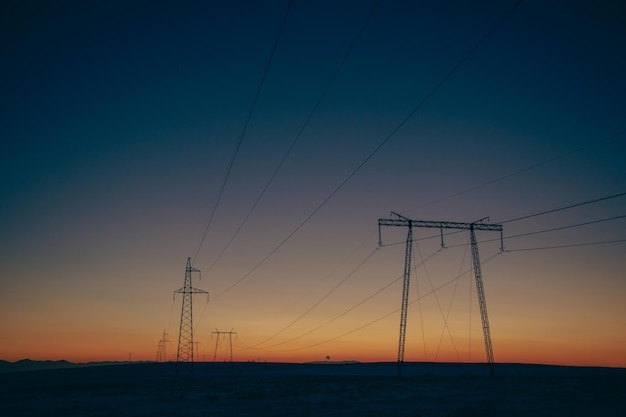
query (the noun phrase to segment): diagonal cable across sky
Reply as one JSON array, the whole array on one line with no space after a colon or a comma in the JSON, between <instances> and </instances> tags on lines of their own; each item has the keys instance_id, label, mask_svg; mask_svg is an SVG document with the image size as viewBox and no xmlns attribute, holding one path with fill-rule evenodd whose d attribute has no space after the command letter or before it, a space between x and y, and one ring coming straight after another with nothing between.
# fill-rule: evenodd
<instances>
[{"instance_id":1,"label":"diagonal cable across sky","mask_svg":"<svg viewBox=\"0 0 626 417\"><path fill-rule=\"evenodd\" d=\"M234 163L243 140L246 133L257 103L279 43L290 11L294 0L289 0L286 11L281 22L280 28L276 37L269 57L265 67L251 106L248 112L244 125L237 142L236 146L229 162L226 174L220 188L215 202L206 223L202 236L192 259L192 264L194 263L202 247L218 206L219 206L223 192L229 179Z\"/></svg>"},{"instance_id":2,"label":"diagonal cable across sky","mask_svg":"<svg viewBox=\"0 0 626 417\"><path fill-rule=\"evenodd\" d=\"M429 91L390 132L368 155L360 164L356 166L353 170L309 215L265 256L259 261L245 274L232 284L216 295L213 299L219 298L234 288L249 277L262 265L268 260L285 244L341 190L389 141L439 90L463 65L495 32L504 22L518 7L523 1L519 0L472 46L469 50Z\"/></svg>"}]
</instances>

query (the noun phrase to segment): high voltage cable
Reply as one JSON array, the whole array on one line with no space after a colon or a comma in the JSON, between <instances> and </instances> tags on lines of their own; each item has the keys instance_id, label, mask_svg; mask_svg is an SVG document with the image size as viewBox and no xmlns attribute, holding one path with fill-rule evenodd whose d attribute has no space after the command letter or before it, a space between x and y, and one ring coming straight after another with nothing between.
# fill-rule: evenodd
<instances>
[{"instance_id":1,"label":"high voltage cable","mask_svg":"<svg viewBox=\"0 0 626 417\"><path fill-rule=\"evenodd\" d=\"M249 348L260 350L267 350L277 346L283 345L294 341L313 333L335 321L344 316L381 293L402 279L403 278L402 274L387 284L383 287L350 308L312 329L292 338L282 342L271 345L261 349L250 346Z\"/></svg>"},{"instance_id":2,"label":"high voltage cable","mask_svg":"<svg viewBox=\"0 0 626 417\"><path fill-rule=\"evenodd\" d=\"M213 298L215 299L222 296L247 278L272 256L288 241L315 215L351 180L372 157L404 126L429 100L458 70L480 47L513 12L522 2L522 0L518 0L490 29L460 60L414 107L401 121L365 159L313 210L304 220L267 255L254 265L252 269L239 279Z\"/></svg>"},{"instance_id":3,"label":"high voltage cable","mask_svg":"<svg viewBox=\"0 0 626 417\"><path fill-rule=\"evenodd\" d=\"M587 225L610 221L620 219L626 217L626 215L619 215L621 216L616 216L608 218L601 219L580 223L571 225L563 226L547 229L531 232L524 233L506 237L505 239L517 238L537 234L544 233L572 228L579 227Z\"/></svg>"},{"instance_id":4,"label":"high voltage cable","mask_svg":"<svg viewBox=\"0 0 626 417\"><path fill-rule=\"evenodd\" d=\"M400 307L391 312L369 322L345 333L326 340L309 345L304 347L287 350L275 351L276 352L289 352L309 349L314 347L334 341L361 330L387 318L400 311ZM458 276L446 282L435 288L431 292L424 294L408 304L411 305L449 285L473 270L469 269ZM483 262L481 264L485 264L489 262L499 255L501 253L496 253ZM403 277L401 276L395 281L397 281Z\"/></svg>"},{"instance_id":5,"label":"high voltage cable","mask_svg":"<svg viewBox=\"0 0 626 417\"><path fill-rule=\"evenodd\" d=\"M272 345L259 350L265 350L297 340L314 332L328 325L349 313L367 302L402 279L402 274L375 292L351 307L314 328L288 340L278 343ZM415 265L415 269L431 259L440 252L440 249L426 258L419 264Z\"/></svg>"},{"instance_id":6,"label":"high voltage cable","mask_svg":"<svg viewBox=\"0 0 626 417\"><path fill-rule=\"evenodd\" d=\"M257 347L273 339L287 330L307 315L325 300L360 269L364 265L371 259L373 255L377 252L379 248L375 248L373 251L368 254L364 260L363 260L348 274L315 303L309 308L294 320L280 330L269 337L253 346L253 347Z\"/></svg>"},{"instance_id":7,"label":"high voltage cable","mask_svg":"<svg viewBox=\"0 0 626 417\"><path fill-rule=\"evenodd\" d=\"M361 27L356 37L348 49L342 60L337 68L303 124L296 135L274 171L244 218L228 242L207 270L210 271L222 257L245 224L255 209L280 170L304 131L312 117L315 113L327 94L344 65L355 46L359 40L379 5L382 0L377 0L366 20Z\"/></svg>"},{"instance_id":8,"label":"high voltage cable","mask_svg":"<svg viewBox=\"0 0 626 417\"><path fill-rule=\"evenodd\" d=\"M248 112L245 122L234 151L231 157L224 180L221 185L214 205L209 216L199 244L192 259L192 266L195 261L204 242L208 231L211 224L217 208L220 202L222 195L231 173L233 165L248 127L262 89L278 45L280 39L288 16L293 2L293 0L289 0L286 11L283 17L279 31L275 39L270 55L263 72L262 77L258 86L251 106Z\"/></svg>"},{"instance_id":9,"label":"high voltage cable","mask_svg":"<svg viewBox=\"0 0 626 417\"><path fill-rule=\"evenodd\" d=\"M456 293L458 286L460 280L456 280L448 308L444 321L444 326L441 333L434 360L436 361L438 357L443 339L445 330L448 330L449 336L458 358L460 362L461 359L453 339L452 334L449 328L448 323L449 318ZM465 245L465 250L461 262L457 276L461 276L463 265L465 261L468 249L470 246L469 238L467 243Z\"/></svg>"},{"instance_id":10,"label":"high voltage cable","mask_svg":"<svg viewBox=\"0 0 626 417\"><path fill-rule=\"evenodd\" d=\"M510 173L501 176L476 186L452 194L429 202L419 206L404 210L404 212L409 212L441 202L476 190L520 174L539 167L584 150L590 146L584 146L566 152L556 156ZM611 137L602 139L605 141L624 134L624 133L611 135Z\"/></svg>"},{"instance_id":11,"label":"high voltage cable","mask_svg":"<svg viewBox=\"0 0 626 417\"><path fill-rule=\"evenodd\" d=\"M447 318L443 311L439 298L436 293L431 278L420 251L419 247L416 243L415 247L416 251L422 260L422 264L424 267L424 271L432 290L432 293L434 297L440 313L444 323L444 327L443 331L447 330L451 341L455 351L460 362L460 356L458 353L458 351L447 322ZM458 284L458 281L455 282ZM455 290L456 292L456 285Z\"/></svg>"},{"instance_id":12,"label":"high voltage cable","mask_svg":"<svg viewBox=\"0 0 626 417\"><path fill-rule=\"evenodd\" d=\"M626 242L626 239L618 239L614 240L602 241L579 243L559 245L539 247L523 248L518 249L506 250L506 252L513 252L532 251L539 250L558 249L563 248L578 247L600 245L618 243L622 243Z\"/></svg>"},{"instance_id":13,"label":"high voltage cable","mask_svg":"<svg viewBox=\"0 0 626 417\"><path fill-rule=\"evenodd\" d=\"M428 359L427 358L426 339L424 329L424 323L422 311L422 304L418 302L418 309L420 325L420 333L422 334L422 338L424 351L424 360ZM414 281L414 285L416 288L418 300L420 297L420 291L419 280L415 279ZM412 256L413 266L413 270L417 272L416 258Z\"/></svg>"},{"instance_id":14,"label":"high voltage cable","mask_svg":"<svg viewBox=\"0 0 626 417\"><path fill-rule=\"evenodd\" d=\"M552 213L564 210L594 203L611 199L619 197L626 195L626 192L620 193L604 197L594 199L570 205L548 210L543 211L536 213L526 215L502 221L498 222L502 224L523 220L534 217Z\"/></svg>"},{"instance_id":15,"label":"high voltage cable","mask_svg":"<svg viewBox=\"0 0 626 417\"><path fill-rule=\"evenodd\" d=\"M471 192L495 183L512 177L539 167L555 161L578 152L586 148L587 147L581 147L567 152L518 170L501 176L481 184L449 195L409 209L403 212L409 212L445 201Z\"/></svg>"}]
</instances>

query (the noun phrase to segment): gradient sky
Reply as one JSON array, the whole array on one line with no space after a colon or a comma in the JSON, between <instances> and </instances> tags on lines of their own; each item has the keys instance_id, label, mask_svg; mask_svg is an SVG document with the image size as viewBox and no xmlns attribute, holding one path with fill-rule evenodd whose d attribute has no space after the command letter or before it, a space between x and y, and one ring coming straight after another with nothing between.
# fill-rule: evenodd
<instances>
[{"instance_id":1,"label":"gradient sky","mask_svg":"<svg viewBox=\"0 0 626 417\"><path fill-rule=\"evenodd\" d=\"M236 330L234 360L303 361L320 359L396 361L405 229L383 229L383 243L400 243L377 249L377 221L395 211L417 220L473 221L488 216L496 222L625 192L626 8L614 1L562 2L524 1L502 24L346 184L302 226L302 222L368 157L513 5L514 1L432 2L382 0L315 113L310 114L373 8L374 1L294 1L204 244L200 242L258 88L287 7L287 1L169 2L15 2L1 6L0 227L0 359L64 359L76 361L154 359L161 332L169 332L168 358L175 354L182 298L173 299L173 291L182 287L187 256L204 275L193 283L211 294L194 298L194 325L200 353L207 360L213 357L213 330ZM524 237L517 235L626 215L626 195L504 224L506 253L499 253L498 233L478 232L495 361L626 367L626 217ZM447 249L439 251L439 238L416 240L414 260L429 259L413 271L405 360L485 361L476 293L471 280L467 232L446 235ZM215 263L308 117L309 123L260 202L223 256ZM615 240L623 242L549 249L538 248ZM415 229L415 239L437 236L438 230ZM227 343L222 341L218 358L225 359ZM301 225L295 234L276 251L277 246Z\"/></svg>"}]
</instances>

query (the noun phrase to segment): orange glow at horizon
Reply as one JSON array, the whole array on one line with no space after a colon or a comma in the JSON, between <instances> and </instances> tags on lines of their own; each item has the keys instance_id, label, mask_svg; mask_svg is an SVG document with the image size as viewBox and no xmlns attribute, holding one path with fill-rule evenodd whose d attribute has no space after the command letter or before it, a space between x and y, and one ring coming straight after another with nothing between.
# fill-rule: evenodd
<instances>
[{"instance_id":1,"label":"orange glow at horizon","mask_svg":"<svg viewBox=\"0 0 626 417\"><path fill-rule=\"evenodd\" d=\"M67 331L43 332L35 341L26 334L21 334L20 341L9 348L5 345L0 351L0 356L3 360L14 361L23 359L42 360L66 360L77 363L107 361L127 361L131 355L133 361L155 361L157 342L146 347L146 338L155 335L126 333L120 336L126 341L122 344L109 338L99 338L97 332L78 331ZM517 338L507 339L495 337L493 341L495 363L519 363L582 366L626 367L625 344L616 342L613 346L605 346L591 340L574 346L565 339L546 341L530 341ZM397 360L397 336L394 331L378 342L364 333L362 337L351 340L333 342L301 350L294 349L282 351L277 346L275 351L248 349L237 340L233 340L233 356L235 361L295 362L325 361L327 356L333 361L393 362ZM471 358L468 358L467 348L458 355L450 346L444 346L436 356L431 352L424 358L423 349L415 340L407 345L405 362L485 362L483 340L473 340ZM215 340L203 340L195 348L198 361L212 361L215 350ZM167 360L172 361L176 356L177 338L170 335L167 350ZM228 340L221 340L216 361L228 360ZM458 339L456 343L460 346L467 344L467 340Z\"/></svg>"}]
</instances>

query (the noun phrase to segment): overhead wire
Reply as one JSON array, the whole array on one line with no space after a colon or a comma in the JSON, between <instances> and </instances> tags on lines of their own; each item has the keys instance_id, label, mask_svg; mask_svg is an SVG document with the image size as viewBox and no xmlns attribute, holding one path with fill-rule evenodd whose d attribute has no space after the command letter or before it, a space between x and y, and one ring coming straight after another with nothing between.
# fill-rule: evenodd
<instances>
[{"instance_id":1,"label":"overhead wire","mask_svg":"<svg viewBox=\"0 0 626 417\"><path fill-rule=\"evenodd\" d=\"M466 189L423 204L418 206L403 210L402 212L409 212L445 201L468 193L501 181L553 162L568 156L570 156L591 147L591 145L586 145L568 151L539 162L504 175L500 176L478 185ZM623 131L618 134L613 134L610 138L617 137L623 135ZM602 141L606 142L609 138L604 138ZM594 140L594 145L597 145L597 140Z\"/></svg>"},{"instance_id":2,"label":"overhead wire","mask_svg":"<svg viewBox=\"0 0 626 417\"><path fill-rule=\"evenodd\" d=\"M618 239L614 240L600 241L569 244L538 247L520 248L516 249L506 250L506 252L517 252L530 251L541 250L556 249L576 247L591 246L609 244L622 243L626 242L626 239Z\"/></svg>"},{"instance_id":3,"label":"overhead wire","mask_svg":"<svg viewBox=\"0 0 626 417\"><path fill-rule=\"evenodd\" d=\"M379 248L374 248L366 257L341 280L334 286L328 291L318 300L310 307L287 325L277 332L258 343L253 347L257 347L273 339L287 330L307 315L317 307L333 293L350 278L373 257L374 254L376 254Z\"/></svg>"},{"instance_id":4,"label":"overhead wire","mask_svg":"<svg viewBox=\"0 0 626 417\"><path fill-rule=\"evenodd\" d=\"M619 219L626 218L626 215L619 215L621 216L616 216L608 218L601 219L584 222L571 225L562 226L553 228L536 231L519 234L511 236L507 236L506 239L510 239L538 234L550 232L572 228L585 226L588 225L595 224L603 222L611 221Z\"/></svg>"},{"instance_id":5,"label":"overhead wire","mask_svg":"<svg viewBox=\"0 0 626 417\"><path fill-rule=\"evenodd\" d=\"M360 244L348 255L344 257L337 263L335 265L325 276L325 277L318 280L308 281L313 284L317 287L326 282L335 274L342 268L346 266L351 259L367 244L371 245L372 240L371 237L374 233L371 233L363 239L362 239ZM303 300L307 298L312 294L314 290L310 287L309 290L297 299L293 297L293 302L298 305L302 303L302 299ZM276 314L281 317L285 315L284 311ZM357 263L362 263L364 258ZM345 277L341 278L345 280Z\"/></svg>"},{"instance_id":6,"label":"overhead wire","mask_svg":"<svg viewBox=\"0 0 626 417\"><path fill-rule=\"evenodd\" d=\"M254 349L261 350L266 350L271 349L275 347L290 343L301 338L313 333L323 328L354 310L367 302L401 280L402 278L402 274L375 292L343 312L333 317L312 329L300 334L285 341L280 342L266 347L262 349L256 348Z\"/></svg>"},{"instance_id":7,"label":"overhead wire","mask_svg":"<svg viewBox=\"0 0 626 417\"><path fill-rule=\"evenodd\" d=\"M542 211L535 213L520 216L513 218L497 222L503 224L524 220L530 218L552 213L572 208L574 208L594 203L608 200L624 196L626 195L626 192L619 193L603 197L593 199L569 205L547 210Z\"/></svg>"},{"instance_id":8,"label":"overhead wire","mask_svg":"<svg viewBox=\"0 0 626 417\"><path fill-rule=\"evenodd\" d=\"M404 210L403 212L409 212L436 204L440 203L459 196L469 193L493 184L526 172L574 154L588 148L586 147L580 147L566 152L523 168L500 176L475 186L469 188L423 204L419 206Z\"/></svg>"},{"instance_id":9,"label":"overhead wire","mask_svg":"<svg viewBox=\"0 0 626 417\"><path fill-rule=\"evenodd\" d=\"M368 155L309 215L288 235L264 257L259 261L244 275L217 295L214 299L220 297L228 292L245 280L270 258L287 242L314 216L357 174L367 162L369 162L383 147L430 99L461 67L487 40L515 10L522 2L522 0L518 0L473 46L435 85L411 110L391 131Z\"/></svg>"},{"instance_id":10,"label":"overhead wire","mask_svg":"<svg viewBox=\"0 0 626 417\"><path fill-rule=\"evenodd\" d=\"M218 206L221 200L224 190L229 178L237 155L244 137L246 133L264 84L280 40L294 0L288 0L287 8L283 16L279 30L273 44L272 49L253 99L253 101L249 110L235 148L230 160L225 177L221 185L215 202L208 218L200 241L192 259L192 265L193 265L202 247ZM196 321L196 328L197 328L207 308L208 302L201 311L200 319Z\"/></svg>"},{"instance_id":11,"label":"overhead wire","mask_svg":"<svg viewBox=\"0 0 626 417\"><path fill-rule=\"evenodd\" d=\"M286 350L274 351L277 352L290 352L304 350L334 341L359 331L385 319L399 312L401 308L398 308L393 311L377 318L358 327L334 337L309 345L303 347ZM422 295L418 298L409 302L409 306L449 285L473 270L469 269L464 272L460 275L440 285L432 290L432 291ZM486 264L501 254L498 252L481 263ZM401 276L395 280L398 281L403 277Z\"/></svg>"},{"instance_id":12,"label":"overhead wire","mask_svg":"<svg viewBox=\"0 0 626 417\"><path fill-rule=\"evenodd\" d=\"M443 340L445 330L447 329L449 333L459 361L461 360L460 356L452 338L451 333L449 329L448 323L454 300L458 286L460 280L456 280L448 308L444 321L444 326L442 329L437 348L435 357L435 361L437 360ZM462 271L463 265L470 245L469 242L469 237L468 241L465 245L465 248L457 276L460 276Z\"/></svg>"},{"instance_id":13,"label":"overhead wire","mask_svg":"<svg viewBox=\"0 0 626 417\"><path fill-rule=\"evenodd\" d=\"M334 72L326 86L294 138L275 169L246 215L239 225L230 239L207 270L211 271L223 256L248 220L251 215L258 205L262 198L282 167L315 113L323 101L348 59L353 49L360 39L376 10L380 4L381 0L377 0L370 12L366 20L361 27L353 41L344 55L339 65Z\"/></svg>"},{"instance_id":14,"label":"overhead wire","mask_svg":"<svg viewBox=\"0 0 626 417\"><path fill-rule=\"evenodd\" d=\"M278 346L292 342L315 332L328 325L351 312L372 299L401 280L404 275L400 275L376 291L349 308L327 320L314 328L285 341L277 343L259 350L266 350ZM426 262L436 256L440 251L440 249L423 260L422 262ZM415 266L417 267L423 264L421 263Z\"/></svg>"},{"instance_id":15,"label":"overhead wire","mask_svg":"<svg viewBox=\"0 0 626 417\"><path fill-rule=\"evenodd\" d=\"M422 260L421 264L423 265L424 271L432 290L432 293L434 297L442 319L444 324L442 332L445 330L447 330L452 344L457 355L459 357L458 351L451 332L448 325L448 321L446 315L444 314L442 306L438 296L434 289L433 283L427 268L423 259L418 245L415 246L416 251Z\"/></svg>"},{"instance_id":16,"label":"overhead wire","mask_svg":"<svg viewBox=\"0 0 626 417\"><path fill-rule=\"evenodd\" d=\"M264 84L279 43L281 37L290 11L294 0L288 0L287 8L281 22L280 28L274 41L272 49L263 71L262 76L254 96L253 101L248 112L241 132L238 139L236 146L232 155L223 181L218 192L218 195L207 220L202 236L192 259L192 265L193 265L202 247L218 206L221 200L225 188L230 176L237 155L244 137L246 133Z\"/></svg>"},{"instance_id":17,"label":"overhead wire","mask_svg":"<svg viewBox=\"0 0 626 417\"><path fill-rule=\"evenodd\" d=\"M426 361L427 357L426 338L424 330L424 323L422 310L422 306L421 302L418 302L418 312L419 316L420 328L422 336L423 347L424 351L424 361ZM414 279L414 284L416 288L418 300L420 299L420 287L418 279ZM414 265L413 270L417 271L416 259L417 258L413 257L413 261Z\"/></svg>"}]
</instances>

